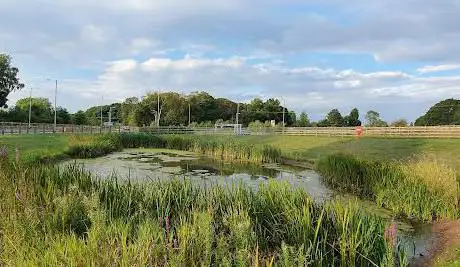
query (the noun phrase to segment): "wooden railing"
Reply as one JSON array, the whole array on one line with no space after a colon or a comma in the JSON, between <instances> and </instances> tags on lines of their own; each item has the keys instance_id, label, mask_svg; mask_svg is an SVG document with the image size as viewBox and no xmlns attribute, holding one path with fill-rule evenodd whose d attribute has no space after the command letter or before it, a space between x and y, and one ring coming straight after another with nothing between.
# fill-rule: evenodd
<instances>
[{"instance_id":1,"label":"wooden railing","mask_svg":"<svg viewBox=\"0 0 460 267\"><path fill-rule=\"evenodd\" d=\"M94 126L82 125L60 124L56 125L56 127L52 124L40 124L36 123L29 125L25 123L10 123L0 122L0 135L23 134L39 134L62 133L70 133L68 134L76 133L93 134L104 133L127 132L137 132L139 128L138 127L118 126Z\"/></svg>"},{"instance_id":2,"label":"wooden railing","mask_svg":"<svg viewBox=\"0 0 460 267\"><path fill-rule=\"evenodd\" d=\"M30 128L28 124L20 123L8 123L0 122L0 134L6 135L13 134L21 134L66 133L70 134L75 133L94 134L103 133L130 132L147 132L159 134L184 134L207 135L280 135L303 136L324 136L347 137L356 136L356 128L352 127L286 127L250 129L246 128L238 130L231 128L200 128L178 127L173 126L169 127L144 127L114 126L98 126L76 125L64 125L58 124L55 129L54 124L31 124ZM412 126L410 127L363 127L363 131L362 136L388 137L405 137L412 138L416 137L431 138L460 138L460 126Z\"/></svg>"}]
</instances>

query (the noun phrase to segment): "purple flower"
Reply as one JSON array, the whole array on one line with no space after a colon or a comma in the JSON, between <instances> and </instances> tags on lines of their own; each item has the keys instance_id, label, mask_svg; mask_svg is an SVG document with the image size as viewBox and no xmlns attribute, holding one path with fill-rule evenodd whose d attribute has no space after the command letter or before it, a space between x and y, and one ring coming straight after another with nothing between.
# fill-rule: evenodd
<instances>
[{"instance_id":1,"label":"purple flower","mask_svg":"<svg viewBox=\"0 0 460 267\"><path fill-rule=\"evenodd\" d=\"M396 225L393 221L385 230L384 237L386 241L394 246L396 245L396 240L397 230Z\"/></svg>"}]
</instances>

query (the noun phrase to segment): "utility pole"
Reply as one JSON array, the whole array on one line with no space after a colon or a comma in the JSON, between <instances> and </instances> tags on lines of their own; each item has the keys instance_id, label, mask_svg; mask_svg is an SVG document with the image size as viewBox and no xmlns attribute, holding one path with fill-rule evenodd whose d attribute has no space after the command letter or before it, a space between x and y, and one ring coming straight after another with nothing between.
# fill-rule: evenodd
<instances>
[{"instance_id":1,"label":"utility pole","mask_svg":"<svg viewBox=\"0 0 460 267\"><path fill-rule=\"evenodd\" d=\"M236 121L237 126L239 123L239 109L240 105L238 102L237 106Z\"/></svg>"},{"instance_id":2,"label":"utility pole","mask_svg":"<svg viewBox=\"0 0 460 267\"><path fill-rule=\"evenodd\" d=\"M235 130L236 134L240 135L238 134L240 134L239 119L239 111L240 105L238 102L237 106L236 121L236 126L235 124L236 130L236 132Z\"/></svg>"},{"instance_id":3,"label":"utility pole","mask_svg":"<svg viewBox=\"0 0 460 267\"><path fill-rule=\"evenodd\" d=\"M189 109L188 112L189 110L188 114L189 112L188 117L188 125L190 128L191 122L191 105L189 102L188 107L189 105Z\"/></svg>"},{"instance_id":4,"label":"utility pole","mask_svg":"<svg viewBox=\"0 0 460 267\"><path fill-rule=\"evenodd\" d=\"M55 93L54 110L54 133L56 132L57 124L57 96L58 82L56 78L55 83Z\"/></svg>"},{"instance_id":5,"label":"utility pole","mask_svg":"<svg viewBox=\"0 0 460 267\"><path fill-rule=\"evenodd\" d=\"M31 115L32 99L32 88L30 88L29 106L29 114L28 127L30 130L31 126Z\"/></svg>"},{"instance_id":6,"label":"utility pole","mask_svg":"<svg viewBox=\"0 0 460 267\"><path fill-rule=\"evenodd\" d=\"M109 110L109 126L111 126L112 111L112 108L114 107L110 107Z\"/></svg>"},{"instance_id":7,"label":"utility pole","mask_svg":"<svg viewBox=\"0 0 460 267\"><path fill-rule=\"evenodd\" d=\"M158 105L157 110L157 126L159 129L160 125L160 95L158 90L157 97L157 107Z\"/></svg>"},{"instance_id":8,"label":"utility pole","mask_svg":"<svg viewBox=\"0 0 460 267\"><path fill-rule=\"evenodd\" d=\"M102 100L100 109L101 123L101 128L103 125L103 105L102 104L103 100L103 96L102 95Z\"/></svg>"}]
</instances>

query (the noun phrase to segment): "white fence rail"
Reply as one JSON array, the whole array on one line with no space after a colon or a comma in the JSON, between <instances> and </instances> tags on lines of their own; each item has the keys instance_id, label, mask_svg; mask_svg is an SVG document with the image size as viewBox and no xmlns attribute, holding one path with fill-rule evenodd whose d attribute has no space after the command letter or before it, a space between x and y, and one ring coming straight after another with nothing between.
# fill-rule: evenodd
<instances>
[{"instance_id":1,"label":"white fence rail","mask_svg":"<svg viewBox=\"0 0 460 267\"><path fill-rule=\"evenodd\" d=\"M70 134L75 133L93 134L104 133L129 132L148 132L162 134L184 134L207 135L280 135L305 136L327 136L344 137L356 135L356 128L352 127L297 127L275 128L266 128L252 129L244 128L238 131L232 128L204 128L170 127L150 128L122 126L97 126L75 125L57 125L55 129L53 124L31 124L29 129L28 124L16 123L5 123L0 122L0 134L6 135L15 134L21 134L66 133ZM362 136L389 137L401 137L446 138L460 138L460 126L414 126L410 127L364 127Z\"/></svg>"}]
</instances>

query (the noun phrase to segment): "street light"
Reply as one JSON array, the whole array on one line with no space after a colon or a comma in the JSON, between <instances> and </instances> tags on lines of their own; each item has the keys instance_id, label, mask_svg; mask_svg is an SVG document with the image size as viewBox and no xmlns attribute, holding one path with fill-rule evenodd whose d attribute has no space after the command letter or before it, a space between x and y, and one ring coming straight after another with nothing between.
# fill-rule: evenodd
<instances>
[{"instance_id":1,"label":"street light","mask_svg":"<svg viewBox=\"0 0 460 267\"><path fill-rule=\"evenodd\" d=\"M28 126L29 130L31 127L31 115L32 99L32 86L30 89L29 105L29 111Z\"/></svg>"},{"instance_id":2,"label":"street light","mask_svg":"<svg viewBox=\"0 0 460 267\"><path fill-rule=\"evenodd\" d=\"M53 132L55 133L56 132L57 124L57 93L58 85L58 81L56 78L55 83L55 90L54 107L54 128ZM47 78L46 80L48 81L52 81L52 79Z\"/></svg>"}]
</instances>

